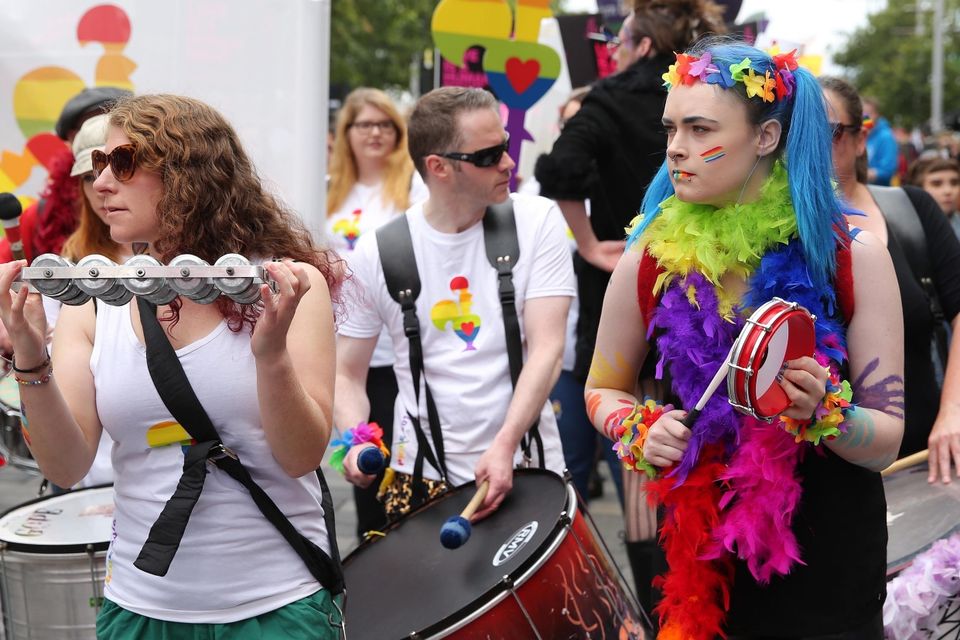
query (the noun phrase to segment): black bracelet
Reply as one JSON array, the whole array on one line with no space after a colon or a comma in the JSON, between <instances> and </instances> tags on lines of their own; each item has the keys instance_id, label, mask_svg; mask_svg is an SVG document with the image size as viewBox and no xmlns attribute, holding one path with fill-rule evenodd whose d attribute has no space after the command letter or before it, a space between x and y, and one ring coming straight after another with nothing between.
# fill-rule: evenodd
<instances>
[{"instance_id":1,"label":"black bracelet","mask_svg":"<svg viewBox=\"0 0 960 640\"><path fill-rule=\"evenodd\" d=\"M16 357L14 353L11 357L11 368L16 373L38 373L42 371L50 365L51 361L48 351L45 348L45 358L43 362L33 368L25 369L18 368L16 364Z\"/></svg>"}]
</instances>

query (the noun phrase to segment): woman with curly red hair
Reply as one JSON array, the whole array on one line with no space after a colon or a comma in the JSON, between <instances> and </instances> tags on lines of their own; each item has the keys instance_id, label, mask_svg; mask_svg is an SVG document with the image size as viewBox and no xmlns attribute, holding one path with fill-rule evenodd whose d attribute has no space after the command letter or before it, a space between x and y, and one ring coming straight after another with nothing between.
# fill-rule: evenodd
<instances>
[{"instance_id":1,"label":"woman with curly red hair","mask_svg":"<svg viewBox=\"0 0 960 640\"><path fill-rule=\"evenodd\" d=\"M325 524L320 481L316 473L330 436L334 372L334 317L330 293L336 291L340 274L330 254L316 247L301 220L264 189L233 128L215 110L196 100L168 94L125 99L111 111L105 153L94 153L95 191L103 200L113 241L140 244L162 263L189 252L211 263L228 252L266 261L265 268L278 287L277 295L263 285L260 304L242 306L224 298L207 306L182 297L153 313L136 304L65 307L54 338L56 377L46 352L44 319L39 298L26 290L0 295L0 315L10 331L30 433L32 453L46 476L61 486L73 485L89 469L102 428L112 435L116 494L114 532L107 558L105 604L98 618L97 638L191 638L214 632L240 638L336 638L340 616L332 592L262 513L247 490L217 465L205 465L209 472L164 569L143 560L173 493L179 494L192 452L190 433L173 420L148 371L144 335L158 321L198 399L231 456L238 458L309 549L331 556L335 548ZM0 291L7 292L23 261L0 266Z\"/></svg>"}]
</instances>

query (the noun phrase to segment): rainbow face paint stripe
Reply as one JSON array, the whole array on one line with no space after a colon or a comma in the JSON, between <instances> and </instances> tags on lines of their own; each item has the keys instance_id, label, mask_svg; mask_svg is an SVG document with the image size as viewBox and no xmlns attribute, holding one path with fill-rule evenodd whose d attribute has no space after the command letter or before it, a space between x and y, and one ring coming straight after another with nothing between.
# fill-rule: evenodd
<instances>
[{"instance_id":1,"label":"rainbow face paint stripe","mask_svg":"<svg viewBox=\"0 0 960 640\"><path fill-rule=\"evenodd\" d=\"M694 174L681 170L677 169L672 171L674 181L678 181L682 179L690 180Z\"/></svg>"},{"instance_id":2,"label":"rainbow face paint stripe","mask_svg":"<svg viewBox=\"0 0 960 640\"><path fill-rule=\"evenodd\" d=\"M719 159L726 155L724 148L721 146L717 146L700 154L700 156L704 161L705 163L709 163Z\"/></svg>"}]
</instances>

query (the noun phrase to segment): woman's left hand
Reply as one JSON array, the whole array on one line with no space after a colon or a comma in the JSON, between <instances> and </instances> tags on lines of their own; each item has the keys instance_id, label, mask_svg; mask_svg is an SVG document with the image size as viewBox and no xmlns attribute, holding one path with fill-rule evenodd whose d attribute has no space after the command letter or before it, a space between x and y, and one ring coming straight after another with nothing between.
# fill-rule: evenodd
<instances>
[{"instance_id":1,"label":"woman's left hand","mask_svg":"<svg viewBox=\"0 0 960 640\"><path fill-rule=\"evenodd\" d=\"M287 334L300 301L310 288L309 276L303 266L285 258L282 262L268 262L263 265L270 276L278 284L278 293L274 294L268 285L261 285L261 296L264 306L263 311L256 324L251 341L251 350L256 358L282 354L286 348Z\"/></svg>"},{"instance_id":2,"label":"woman's left hand","mask_svg":"<svg viewBox=\"0 0 960 640\"><path fill-rule=\"evenodd\" d=\"M797 420L809 420L825 396L828 374L827 370L811 357L804 356L786 363L780 383L791 402L790 407L781 414Z\"/></svg>"}]
</instances>

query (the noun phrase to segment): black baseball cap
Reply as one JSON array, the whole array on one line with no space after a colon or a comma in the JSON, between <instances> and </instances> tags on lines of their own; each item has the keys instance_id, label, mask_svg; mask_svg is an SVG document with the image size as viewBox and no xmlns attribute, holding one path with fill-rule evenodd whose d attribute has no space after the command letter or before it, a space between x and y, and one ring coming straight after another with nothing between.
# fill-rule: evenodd
<instances>
[{"instance_id":1,"label":"black baseball cap","mask_svg":"<svg viewBox=\"0 0 960 640\"><path fill-rule=\"evenodd\" d=\"M132 95L131 91L116 87L99 86L86 88L66 103L55 126L55 132L62 140L67 140L70 132L78 129L83 116L91 112L105 113L113 102L121 98Z\"/></svg>"}]
</instances>

